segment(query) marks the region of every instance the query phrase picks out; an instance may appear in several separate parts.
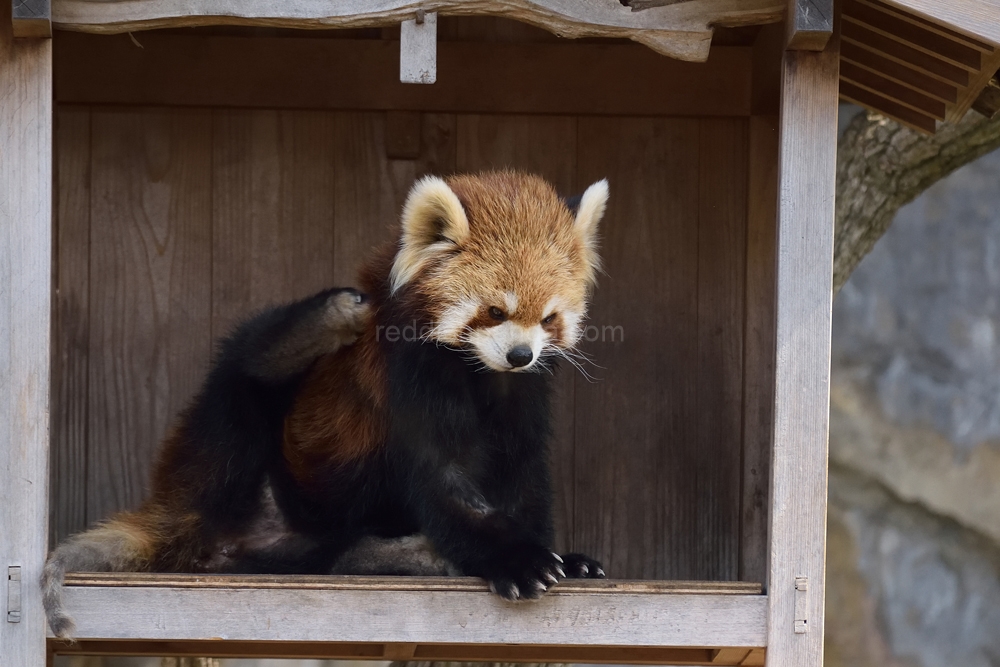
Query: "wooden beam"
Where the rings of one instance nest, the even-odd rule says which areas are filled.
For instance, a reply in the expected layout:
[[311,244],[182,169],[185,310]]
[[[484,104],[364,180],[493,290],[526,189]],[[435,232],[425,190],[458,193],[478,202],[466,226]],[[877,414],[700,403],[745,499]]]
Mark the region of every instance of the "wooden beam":
[[374,583],[343,578],[313,578],[313,584],[289,586],[284,577],[243,580],[232,576],[208,585],[164,585],[165,579],[141,586],[132,581],[92,580],[93,585],[76,585],[71,578],[63,593],[68,613],[75,619],[79,640],[124,640],[141,638],[158,641],[206,641],[217,639],[242,641],[455,644],[562,645],[604,647],[764,647],[767,600],[763,595],[696,592],[678,593],[616,590],[624,581],[594,586],[584,581],[558,587],[543,599],[529,604],[509,604],[487,591],[480,580],[470,579],[422,581],[416,578],[378,578]]
[[12,6],[12,14],[13,36],[19,38],[50,38],[52,34],[50,0],[11,0]]
[[414,19],[401,22],[400,41],[400,79],[401,83],[432,84],[436,81],[437,39],[437,14],[419,9]]
[[770,560],[767,586],[769,627],[766,662],[769,667],[821,667],[823,658],[825,549],[833,242],[838,95],[839,40],[834,37],[823,52],[786,51],[783,64],[780,118],[775,390],[770,513]]
[[50,647],[56,654],[70,656],[160,656],[196,657],[210,655],[217,658],[232,658],[390,660],[395,655],[409,655],[408,660],[462,662],[520,662],[541,663],[562,662],[611,664],[686,665],[741,665],[750,663],[734,661],[733,657],[760,652],[762,666],[764,652],[762,648],[739,648],[733,649],[691,648],[560,646],[522,646],[499,644],[400,644],[317,642],[196,641],[82,640],[72,645],[57,640],[50,640]]
[[0,147],[0,487],[4,490],[0,509],[0,645],[3,665],[44,665],[46,660],[45,621],[37,583],[45,557],[48,527],[49,359],[52,234],[52,44],[50,40],[14,40],[8,4],[0,12]]
[[883,0],[887,3],[918,15],[946,28],[957,31],[992,44],[996,46],[1000,45],[1000,0]]
[[294,28],[377,27],[394,25],[413,18],[417,10],[447,15],[493,15],[528,23],[567,38],[594,37],[626,38],[643,44],[661,54],[688,61],[704,61],[709,55],[713,26],[745,25],[774,22],[782,16],[785,0],[697,0],[636,12],[618,2],[603,0],[523,0],[513,3],[508,0],[386,0],[375,4],[367,0],[289,0],[279,3],[268,0],[157,0],[53,0],[53,21],[59,28],[89,32],[116,33],[157,28],[209,25],[251,25]]
[[833,0],[788,0],[787,10],[786,33],[787,48],[796,50],[823,51],[832,34],[834,14]]
[[437,83],[431,87],[400,84],[398,43],[380,40],[198,36],[155,33],[143,34],[141,50],[126,35],[102,36],[60,33],[55,41],[56,101],[65,103],[208,106],[267,108],[357,109],[453,112],[721,116],[748,115],[750,108],[751,60],[748,47],[716,47],[707,63],[687,63],[661,57],[639,46],[627,44],[439,42]]

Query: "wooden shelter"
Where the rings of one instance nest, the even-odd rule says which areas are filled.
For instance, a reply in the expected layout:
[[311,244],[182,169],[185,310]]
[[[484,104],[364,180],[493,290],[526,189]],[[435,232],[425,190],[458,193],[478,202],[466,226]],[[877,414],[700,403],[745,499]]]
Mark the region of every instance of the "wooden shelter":
[[[831,0],[285,0],[47,0],[13,0],[0,18],[0,554],[6,616],[0,627],[2,667],[40,665],[53,653],[558,661],[815,667],[822,663],[831,278],[838,93],[927,132],[967,111],[1000,65],[1000,10],[990,0],[845,0],[835,15]],[[559,547],[590,552],[605,563],[610,580],[562,583],[540,602],[510,606],[473,579],[73,574],[65,591],[68,610],[78,623],[78,645],[47,639],[37,581],[49,544],[141,498],[152,450],[207,368],[213,341],[244,312],[333,284],[353,284],[356,264],[388,231],[415,176],[509,165],[539,172],[568,194],[608,176],[612,194],[602,242],[607,271],[596,296],[586,351],[600,363],[597,382],[566,372],[561,375],[554,456]]]

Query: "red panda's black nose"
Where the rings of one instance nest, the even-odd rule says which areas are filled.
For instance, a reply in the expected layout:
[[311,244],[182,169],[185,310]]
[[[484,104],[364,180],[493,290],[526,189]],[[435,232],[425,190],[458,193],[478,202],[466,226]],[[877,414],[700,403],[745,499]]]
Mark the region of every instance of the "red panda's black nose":
[[528,365],[533,359],[533,353],[531,347],[524,345],[518,345],[509,350],[506,356],[507,360],[514,369]]

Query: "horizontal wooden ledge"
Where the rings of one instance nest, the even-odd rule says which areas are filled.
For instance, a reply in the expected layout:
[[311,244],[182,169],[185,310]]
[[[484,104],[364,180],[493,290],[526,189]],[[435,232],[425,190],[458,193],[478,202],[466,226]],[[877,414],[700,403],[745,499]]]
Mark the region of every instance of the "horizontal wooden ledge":
[[706,665],[763,665],[764,649],[751,647],[717,648],[550,646],[431,644],[400,644],[313,642],[205,641],[91,640],[82,640],[72,643],[49,639],[49,646],[53,653],[64,655],[186,657],[385,660],[452,661],[499,661],[506,662],[563,663]]
[[404,110],[437,112],[700,116],[747,116],[750,110],[752,57],[749,47],[717,47],[707,63],[688,63],[663,58],[639,46],[630,44],[441,42],[438,46],[437,82],[432,85],[402,84],[399,80],[399,45],[398,41],[293,37],[244,37],[148,33],[140,36],[141,49],[125,35],[100,36],[58,32],[54,39],[54,83],[56,99],[60,103],[353,110]]
[[[343,590],[379,590],[488,592],[488,585],[481,578],[471,577],[354,576],[252,575],[142,573],[104,573],[72,572],[66,574],[65,585],[72,586],[185,588]],[[594,595],[624,593],[639,594],[759,595],[762,591],[762,584],[752,582],[677,581],[655,580],[580,580],[566,579],[553,589],[551,594],[583,594]]]
[[414,18],[418,10],[451,15],[493,15],[528,23],[564,37],[598,37],[627,38],[643,44],[659,53],[683,60],[702,61],[709,56],[713,26],[739,26],[777,22],[784,14],[785,0],[693,0],[641,11],[633,11],[617,2],[598,0],[441,0],[384,0],[377,3],[366,0],[242,0],[235,3],[230,0],[52,0],[52,21],[57,27],[88,32],[121,33],[144,29],[216,25],[240,25],[297,28],[359,28],[392,25]]
[[236,577],[181,575],[109,575],[75,574],[68,576],[63,598],[68,613],[76,622],[78,640],[337,642],[342,643],[416,644],[682,648],[736,648],[765,646],[767,596],[759,594],[759,585],[705,582],[599,581],[563,582],[541,600],[511,604],[488,592],[481,580],[463,578],[299,577]]

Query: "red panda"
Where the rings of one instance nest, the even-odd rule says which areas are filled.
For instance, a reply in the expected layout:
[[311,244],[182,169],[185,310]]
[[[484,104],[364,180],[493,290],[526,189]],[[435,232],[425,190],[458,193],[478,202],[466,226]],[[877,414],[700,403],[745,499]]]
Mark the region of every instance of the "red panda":
[[606,180],[594,184],[571,206],[541,177],[507,171],[422,179],[413,186],[406,201],[396,242],[377,253],[361,270],[360,292],[337,288],[264,313],[241,325],[222,345],[204,386],[164,441],[154,467],[151,496],[136,512],[126,512],[61,544],[48,559],[41,581],[49,624],[57,636],[70,637],[74,627],[59,603],[63,576],[69,570],[265,573],[463,574],[484,577],[494,592],[509,600],[536,599],[563,577],[604,577],[600,564],[583,554],[554,554],[549,460],[551,369],[578,341],[598,269],[597,228],[609,197]]

